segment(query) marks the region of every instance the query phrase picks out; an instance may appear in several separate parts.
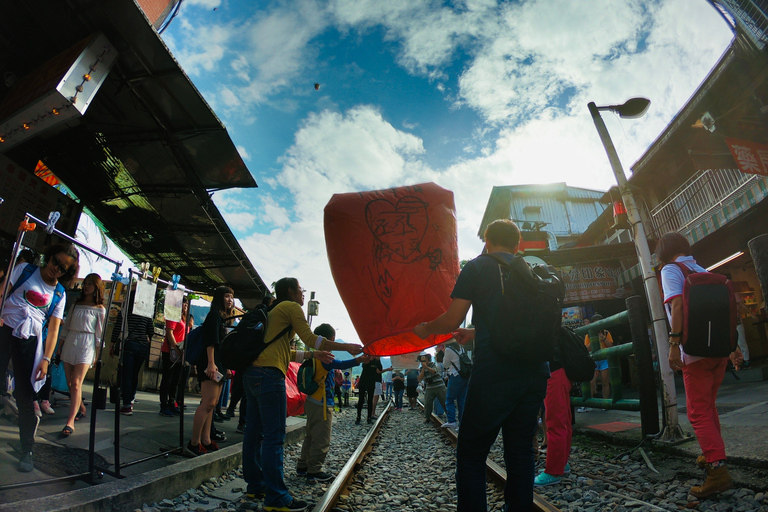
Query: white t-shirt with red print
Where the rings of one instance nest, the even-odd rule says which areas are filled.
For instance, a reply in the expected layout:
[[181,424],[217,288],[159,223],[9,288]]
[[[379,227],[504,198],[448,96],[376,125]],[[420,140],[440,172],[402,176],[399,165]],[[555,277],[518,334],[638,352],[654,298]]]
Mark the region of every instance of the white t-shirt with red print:
[[[43,281],[38,267],[28,279],[7,298],[2,317],[4,324],[14,329],[13,334],[16,338],[26,339],[40,334],[50,305],[52,301],[56,287],[47,284]],[[63,296],[50,316],[62,319],[64,315],[66,296]],[[10,283],[15,283],[23,273],[26,264],[20,264],[15,267],[11,274]]]

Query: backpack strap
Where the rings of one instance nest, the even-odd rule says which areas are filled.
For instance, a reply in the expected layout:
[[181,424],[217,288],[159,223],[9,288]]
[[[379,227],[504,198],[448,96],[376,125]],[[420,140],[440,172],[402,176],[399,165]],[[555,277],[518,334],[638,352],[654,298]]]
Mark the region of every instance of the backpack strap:
[[65,292],[65,288],[61,283],[57,283],[51,303],[46,314],[46,321],[49,319],[56,307],[63,297]]
[[691,274],[696,272],[691,270],[688,266],[682,263],[678,262],[672,262],[682,271],[684,278],[686,278]]
[[271,340],[266,344],[268,344],[273,342],[289,332],[292,326],[290,324]]
[[21,274],[17,280],[13,285],[8,295],[13,294],[23,283],[27,281],[38,268],[37,266],[31,263],[27,263]]

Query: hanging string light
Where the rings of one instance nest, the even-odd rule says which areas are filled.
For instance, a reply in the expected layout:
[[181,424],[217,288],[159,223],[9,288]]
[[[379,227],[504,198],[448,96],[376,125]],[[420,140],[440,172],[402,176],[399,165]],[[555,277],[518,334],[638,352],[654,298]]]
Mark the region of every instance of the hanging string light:
[[83,92],[85,83],[91,81],[92,74],[104,59],[105,55],[112,50],[112,46],[105,46],[99,56],[94,63],[89,66],[89,72],[83,75],[80,84],[75,87],[75,94],[69,98],[69,103],[63,103],[60,107],[53,108],[49,111],[23,123],[15,128],[0,134],[0,144],[5,142],[17,133],[26,131],[31,129],[37,124],[53,116],[57,116],[71,108],[77,103],[79,94]]

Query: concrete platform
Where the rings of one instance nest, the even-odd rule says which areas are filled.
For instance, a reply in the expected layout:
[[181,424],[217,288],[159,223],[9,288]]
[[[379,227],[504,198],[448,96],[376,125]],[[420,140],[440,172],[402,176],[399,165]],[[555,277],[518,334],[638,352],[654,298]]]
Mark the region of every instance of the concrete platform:
[[[768,469],[768,382],[761,377],[768,367],[764,365],[734,374],[727,373],[719,391],[717,405],[720,415],[721,430],[729,462]],[[599,436],[621,442],[638,444],[642,439],[640,428],[615,433],[598,430],[592,427],[616,421],[640,423],[640,412],[594,409],[588,413],[575,413],[575,430],[586,435]],[[693,432],[685,412],[685,391],[681,376],[676,376],[676,384],[679,411],[678,420],[683,432],[692,436]],[[702,453],[696,440],[692,437],[689,441],[670,446],[660,443],[653,443],[658,447],[673,453],[695,457]]]
[[[235,432],[238,418],[216,424],[217,428],[226,432],[228,440],[220,444],[222,449],[215,453],[191,459],[175,454],[158,457],[123,468],[120,479],[105,475],[99,485],[92,486],[83,481],[48,483],[43,482],[73,472],[87,472],[87,452],[89,441],[90,393],[85,393],[89,417],[76,422],[76,432],[68,437],[60,437],[68,411],[68,399],[61,399],[54,407],[55,415],[43,415],[36,437],[35,470],[30,473],[18,472],[18,427],[4,416],[0,421],[0,486],[38,482],[33,485],[0,492],[0,511],[109,510],[133,510],[136,503],[159,501],[176,492],[180,494],[213,476],[218,476],[240,464],[242,435]],[[122,464],[156,455],[181,446],[179,417],[160,417],[157,393],[138,392],[133,416],[120,416],[120,460]],[[114,464],[114,405],[108,404],[107,410],[97,411],[96,428],[96,454],[109,464]],[[292,417],[287,419],[286,443],[294,443],[303,439],[305,419]],[[185,398],[187,406],[184,416],[184,446],[189,440],[193,417],[200,396],[189,395]],[[78,459],[78,465],[71,459]]]

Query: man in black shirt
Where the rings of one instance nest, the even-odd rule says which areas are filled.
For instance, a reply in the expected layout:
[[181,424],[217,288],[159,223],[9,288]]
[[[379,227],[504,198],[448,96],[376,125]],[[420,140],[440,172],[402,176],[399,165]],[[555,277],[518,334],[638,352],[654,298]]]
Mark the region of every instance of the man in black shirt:
[[368,408],[367,421],[370,425],[374,416],[375,405],[374,400],[374,392],[376,388],[376,383],[381,383],[381,374],[386,371],[389,371],[393,368],[383,369],[379,357],[373,357],[371,361],[362,365],[362,371],[358,386],[359,392],[358,399],[356,424],[360,424],[364,398],[367,396]]

